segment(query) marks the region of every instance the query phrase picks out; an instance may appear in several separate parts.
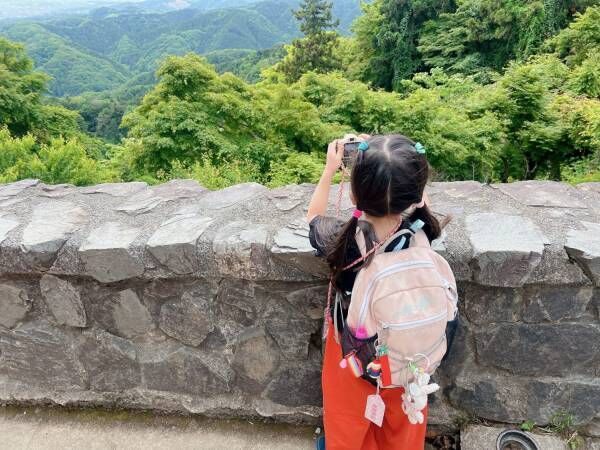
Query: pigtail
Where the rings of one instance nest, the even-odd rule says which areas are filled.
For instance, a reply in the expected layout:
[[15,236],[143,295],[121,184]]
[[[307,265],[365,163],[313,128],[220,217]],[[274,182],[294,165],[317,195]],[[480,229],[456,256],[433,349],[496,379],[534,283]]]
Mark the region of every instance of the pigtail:
[[440,237],[442,229],[448,222],[449,218],[444,219],[441,223],[434,215],[426,204],[422,207],[416,208],[414,212],[410,215],[409,220],[411,223],[417,220],[421,220],[424,224],[423,226],[423,230],[426,234],[430,242]]
[[334,280],[337,280],[345,265],[349,247],[355,238],[358,222],[358,218],[354,216],[344,224],[332,246],[328,251],[327,257],[326,259],[330,267]]

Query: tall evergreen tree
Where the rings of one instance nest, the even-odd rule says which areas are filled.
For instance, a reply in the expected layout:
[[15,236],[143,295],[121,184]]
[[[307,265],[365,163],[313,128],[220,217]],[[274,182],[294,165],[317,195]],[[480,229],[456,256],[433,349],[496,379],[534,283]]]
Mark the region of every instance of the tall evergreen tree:
[[300,23],[300,28],[305,38],[297,39],[287,48],[288,54],[278,65],[277,70],[283,74],[288,82],[293,82],[299,79],[302,74],[311,71],[325,73],[339,67],[339,61],[335,54],[335,49],[339,36],[335,29],[340,22],[332,16],[332,3],[322,0],[303,0],[298,10],[294,12],[294,16]]

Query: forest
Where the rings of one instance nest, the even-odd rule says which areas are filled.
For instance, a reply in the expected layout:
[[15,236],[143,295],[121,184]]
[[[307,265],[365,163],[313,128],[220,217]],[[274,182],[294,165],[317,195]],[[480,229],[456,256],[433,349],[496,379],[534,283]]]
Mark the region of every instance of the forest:
[[600,0],[372,0],[352,14],[349,1],[308,0],[293,4],[271,0],[224,9],[148,12],[101,9],[85,15],[61,17],[38,22],[20,21],[0,26],[0,183],[35,177],[49,183],[91,184],[100,182],[141,180],[156,184],[173,178],[193,178],[212,190],[248,180],[271,186],[318,181],[328,141],[348,132],[401,132],[424,144],[436,180],[476,180],[484,182],[547,179],[571,182],[600,181]]

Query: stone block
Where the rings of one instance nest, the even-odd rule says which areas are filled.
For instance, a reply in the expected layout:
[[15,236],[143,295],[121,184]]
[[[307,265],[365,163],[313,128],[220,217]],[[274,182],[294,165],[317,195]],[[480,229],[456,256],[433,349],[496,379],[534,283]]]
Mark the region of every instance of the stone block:
[[213,241],[213,247],[219,272],[224,275],[247,279],[257,279],[265,276],[269,273],[270,261],[266,246],[268,237],[268,230],[265,226],[244,221],[236,221],[226,225],[219,230]]
[[215,324],[214,307],[214,293],[210,287],[199,287],[185,292],[180,299],[176,299],[165,302],[162,306],[160,312],[159,325],[160,329],[168,335],[188,345],[197,346],[201,344],[208,335],[214,328]]
[[277,345],[269,335],[261,328],[248,328],[238,336],[234,351],[234,357],[232,366],[235,371],[244,384],[244,389],[253,392],[260,392],[271,379],[274,373],[279,366],[280,357]]
[[46,274],[40,279],[40,290],[45,302],[58,324],[76,327],[86,327],[87,323],[87,317],[85,309],[81,300],[79,290],[69,282],[55,276]]
[[42,322],[30,322],[10,331],[4,331],[0,328],[0,379],[5,376],[7,380],[29,386],[41,387],[48,391],[68,391],[72,393],[85,388],[85,379],[73,348],[73,343],[67,335],[61,330]]
[[569,377],[577,374],[595,377],[600,376],[600,330],[596,325],[571,323],[557,324],[500,324],[475,333],[477,360],[482,364],[499,368],[513,374],[532,376],[560,376]]
[[569,257],[578,263],[581,268],[596,286],[600,286],[600,224],[583,221],[581,225],[585,228],[580,230],[569,230],[564,247]]
[[517,201],[528,206],[541,207],[587,209],[587,205],[581,201],[581,193],[576,189],[568,184],[551,181],[521,181],[510,183],[493,185],[497,188]]
[[15,228],[19,225],[19,222],[9,217],[0,217],[0,244],[7,238],[9,233]]
[[521,308],[522,297],[520,289],[493,287],[486,287],[469,283],[462,289],[459,296],[463,304],[464,312],[468,320],[476,324],[487,324],[501,322],[516,322],[519,318],[519,312]]
[[12,328],[25,318],[26,314],[31,308],[31,302],[24,290],[15,286],[8,284],[0,284],[0,325],[8,328]]
[[265,396],[272,401],[279,404],[292,407],[309,406],[322,406],[321,378],[321,369],[319,361],[307,361],[309,360],[283,367],[273,375],[273,378],[265,391]]
[[529,278],[534,270],[540,263],[544,250],[544,244],[546,240],[537,226],[529,219],[524,217],[494,213],[469,214],[466,218],[466,227],[473,250],[473,259],[471,263],[476,281],[484,285],[514,287],[522,286]]
[[24,229],[21,244],[22,250],[32,265],[48,268],[56,257],[59,250],[72,234],[87,222],[89,216],[87,211],[71,202],[63,201],[46,201],[35,206],[33,210],[32,217]]
[[278,230],[274,238],[274,244],[269,251],[279,260],[287,264],[300,270],[304,273],[314,275],[326,275],[327,271],[326,267],[315,257],[315,251],[309,241],[309,227],[305,220],[297,220]]
[[83,188],[79,191],[84,194],[104,194],[116,197],[128,197],[141,191],[147,188],[148,184],[144,182],[128,182],[124,183],[105,183]]
[[251,201],[256,201],[257,198],[263,196],[268,192],[267,188],[257,183],[244,183],[233,186],[217,191],[213,191],[206,194],[193,205],[194,211],[209,210],[221,210],[235,205],[247,203]]
[[154,325],[150,313],[140,300],[136,293],[132,289],[127,289],[119,292],[113,300],[112,307],[112,317],[116,333],[121,336],[131,338],[145,334],[154,328]]
[[[509,426],[505,427],[474,425],[469,425],[465,430],[461,431],[461,450],[480,450],[495,449],[498,436],[505,430],[515,428],[519,428]],[[527,433],[529,437],[533,439],[538,446],[540,450],[570,450],[566,441],[555,435],[544,435]]]
[[593,296],[593,289],[590,287],[536,287],[526,289],[525,294],[525,307],[523,313],[523,320],[526,322],[552,322],[570,319],[577,319],[583,316]]
[[146,189],[141,190],[133,195],[128,197],[126,201],[117,207],[116,210],[132,215],[144,214],[152,211],[160,205],[167,203],[177,201],[186,198],[198,197],[205,193],[207,189],[201,186],[194,180],[172,180],[166,183]]
[[195,349],[185,348],[178,348],[170,344],[153,344],[144,346],[138,353],[142,372],[144,387],[148,389],[176,394],[205,396],[223,394],[231,391],[234,380],[234,374],[230,367],[225,363],[219,355],[205,353]]
[[116,392],[134,388],[140,385],[141,381],[140,369],[136,361],[136,354],[134,346],[127,340],[103,331],[97,331],[93,333],[86,333],[83,337],[83,341],[79,348],[79,358],[86,372],[92,390],[100,392]]
[[198,239],[214,221],[211,217],[203,217],[193,214],[186,214],[184,215],[177,215],[164,221],[147,242],[147,247],[149,251],[158,261],[176,274],[187,274],[195,272],[199,269],[201,259],[199,258],[197,246],[196,246]]
[[84,262],[86,274],[103,283],[109,283],[139,276],[144,273],[144,266],[139,256],[134,254],[132,246],[140,233],[139,229],[126,226],[117,222],[106,222],[92,231],[78,250],[80,258]]
[[26,179],[7,184],[0,185],[0,199],[3,199],[16,196],[26,190],[39,184],[39,180],[35,179]]
[[573,415],[575,425],[587,423],[596,415],[600,398],[600,385],[594,382],[549,378],[538,375],[535,379],[488,373],[480,368],[475,367],[456,378],[455,383],[446,391],[453,405],[471,415],[492,421],[517,424],[530,419],[540,425],[549,424],[557,411],[565,411]]

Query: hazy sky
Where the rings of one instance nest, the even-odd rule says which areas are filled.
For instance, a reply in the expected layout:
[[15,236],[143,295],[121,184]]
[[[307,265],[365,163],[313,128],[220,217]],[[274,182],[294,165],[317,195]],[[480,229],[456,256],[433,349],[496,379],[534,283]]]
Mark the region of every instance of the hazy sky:
[[46,15],[56,13],[61,13],[71,10],[78,11],[91,9],[105,5],[120,3],[132,3],[141,1],[143,0],[0,0],[0,19],[37,16],[38,15]]

